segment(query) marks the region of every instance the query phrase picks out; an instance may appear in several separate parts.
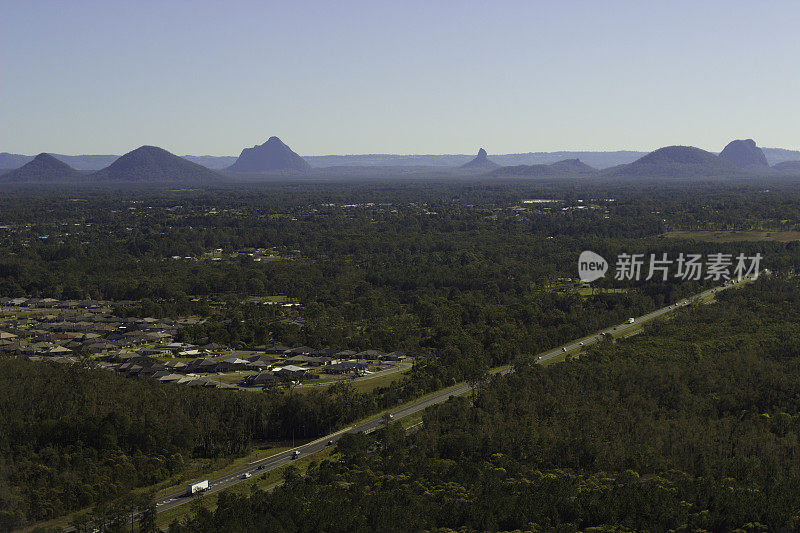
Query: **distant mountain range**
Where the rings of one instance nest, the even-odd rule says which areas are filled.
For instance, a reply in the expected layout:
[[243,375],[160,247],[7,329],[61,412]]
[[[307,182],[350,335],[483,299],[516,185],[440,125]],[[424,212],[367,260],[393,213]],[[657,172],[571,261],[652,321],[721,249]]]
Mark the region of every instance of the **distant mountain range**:
[[230,166],[235,163],[238,158],[235,156],[200,156],[184,155],[183,158],[206,167],[213,170],[221,170]]
[[498,177],[552,177],[583,176],[592,175],[597,173],[597,169],[585,164],[578,159],[569,159],[546,165],[542,164],[532,165],[523,165],[507,166],[499,168],[491,172],[489,176]]
[[[339,155],[303,156],[304,160],[310,164],[312,168],[337,167],[455,167],[463,165],[472,160],[475,156],[465,154],[419,155],[374,154],[362,154],[358,155]],[[555,152],[535,152],[493,155],[490,160],[502,166],[550,164],[567,159],[577,159],[594,168],[603,169],[633,162],[649,153],[638,151],[615,151],[603,152],[581,151],[559,151]],[[74,155],[50,154],[75,169],[82,171],[98,170],[109,165],[119,157],[118,155]],[[238,158],[234,156],[184,155],[183,158],[214,170],[222,170],[234,164]],[[776,148],[761,148],[770,166],[783,162],[800,160],[800,151]],[[33,156],[0,152],[0,169],[11,169],[18,168],[32,160]]]
[[205,184],[219,182],[226,179],[216,172],[180,157],[160,148],[152,146],[142,146],[118,158],[108,166],[93,173],[81,172],[50,155],[45,153],[40,154],[31,161],[19,168],[0,175],[0,183],[58,183],[62,184],[99,183],[126,183],[177,184],[200,183]]
[[[484,176],[488,178],[534,178],[663,179],[741,179],[751,177],[800,177],[800,152],[780,149],[760,149],[753,140],[735,140],[728,144],[719,155],[692,146],[669,146],[632,158],[639,152],[585,152],[591,157],[608,162],[621,159],[627,161],[613,166],[593,166],[577,157],[562,157],[577,152],[557,152],[546,154],[527,154],[528,158],[548,161],[544,163],[501,165],[496,161],[519,160],[524,154],[495,156],[490,160],[485,149],[481,148],[476,157],[462,156],[334,156],[341,163],[353,158],[361,158],[362,165],[332,165],[314,168],[277,137],[271,137],[263,144],[247,148],[228,167],[214,170],[189,159],[211,162],[230,162],[231,158],[204,156],[198,158],[180,157],[156,146],[142,146],[122,156],[60,156],[43,153],[26,161],[17,169],[0,173],[0,183],[114,183],[185,184],[245,181],[258,182],[287,176],[310,177],[435,177]],[[113,159],[107,166],[92,173],[72,167],[58,157],[84,164]],[[26,156],[0,153],[0,163],[17,163],[25,160]],[[456,165],[445,166],[433,164],[435,158],[445,158],[450,161],[462,157],[467,160]],[[797,159],[779,161],[774,168],[767,165],[771,157],[797,157]],[[409,157],[413,158],[414,165],[399,164]],[[392,162],[394,165],[378,165],[379,162]]]
[[796,173],[800,176],[800,160],[796,161],[787,161],[776,164],[771,168],[781,172],[791,172]]

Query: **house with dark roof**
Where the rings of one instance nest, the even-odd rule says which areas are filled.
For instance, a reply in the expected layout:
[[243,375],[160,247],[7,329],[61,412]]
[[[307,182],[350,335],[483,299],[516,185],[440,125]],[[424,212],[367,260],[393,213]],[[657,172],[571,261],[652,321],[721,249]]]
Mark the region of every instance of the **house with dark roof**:
[[266,370],[272,367],[273,363],[260,359],[256,359],[248,363],[247,368],[250,369],[259,371]]
[[188,372],[206,372],[204,373],[216,372],[217,366],[219,364],[219,360],[214,359],[210,358],[200,358],[192,361],[187,365],[186,370]]
[[325,348],[317,350],[307,355],[315,357],[333,357],[338,354],[340,350],[333,348]]
[[338,363],[333,364],[323,367],[322,372],[330,374],[339,374],[361,372],[367,369],[367,365],[366,364],[353,361],[343,361]]
[[250,362],[246,360],[234,357],[218,361],[216,372],[221,372],[234,371],[241,370],[247,368]]
[[358,359],[371,360],[378,360],[381,356],[385,355],[384,353],[379,351],[370,349],[371,350],[365,350],[361,352],[357,353],[355,357]]
[[264,352],[272,355],[282,355],[291,350],[291,347],[280,345],[276,345],[268,349]]
[[247,375],[241,382],[240,385],[244,387],[262,387],[280,381],[280,376],[272,372],[259,372],[261,373]]
[[306,375],[308,371],[306,368],[299,367],[294,365],[285,365],[287,366],[275,367],[271,371],[277,375],[284,375],[296,378],[300,378]]
[[292,357],[286,358],[284,362],[295,365],[303,365],[311,367],[324,366],[322,365],[331,364],[335,360],[330,357],[316,357],[305,355],[297,355]]
[[287,351],[287,355],[307,355],[315,351],[313,348],[306,346],[302,346],[300,347],[292,348]]
[[188,365],[185,363],[178,361],[169,361],[164,363],[165,367],[174,371],[181,371],[187,367]]
[[159,361],[150,357],[141,355],[138,355],[129,359],[128,358],[128,362],[143,367],[151,367],[159,363]]
[[395,351],[380,357],[381,360],[388,361],[402,361],[407,357],[404,353]]

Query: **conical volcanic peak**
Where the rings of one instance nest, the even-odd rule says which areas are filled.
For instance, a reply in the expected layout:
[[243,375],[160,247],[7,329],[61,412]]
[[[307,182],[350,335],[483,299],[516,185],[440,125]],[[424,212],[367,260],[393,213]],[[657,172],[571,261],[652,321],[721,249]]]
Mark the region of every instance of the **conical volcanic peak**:
[[90,180],[109,182],[120,181],[135,182],[170,183],[193,182],[210,182],[222,180],[220,175],[202,166],[175,155],[159,147],[145,145],[121,156],[109,166],[94,173],[89,176]]
[[250,173],[284,171],[309,172],[312,168],[303,158],[293,151],[277,137],[271,136],[264,144],[244,149],[236,162],[226,169],[233,172],[246,172]]
[[23,183],[46,182],[55,182],[73,180],[80,176],[80,173],[65,163],[46,153],[41,153],[32,160],[21,167],[10,172],[0,177],[0,181],[6,182]]

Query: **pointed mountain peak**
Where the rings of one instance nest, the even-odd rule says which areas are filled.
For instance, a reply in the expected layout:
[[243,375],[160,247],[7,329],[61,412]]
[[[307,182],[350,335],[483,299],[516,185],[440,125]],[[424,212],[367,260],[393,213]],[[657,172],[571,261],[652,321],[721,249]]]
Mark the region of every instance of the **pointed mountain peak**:
[[498,167],[499,165],[488,159],[488,154],[484,148],[480,148],[475,158],[469,162],[461,166],[461,168],[468,169],[493,169]]
[[293,151],[276,136],[271,136],[264,144],[244,149],[238,159],[227,170],[235,172],[246,172],[250,173],[284,171],[307,172],[311,170],[311,166],[300,156]]

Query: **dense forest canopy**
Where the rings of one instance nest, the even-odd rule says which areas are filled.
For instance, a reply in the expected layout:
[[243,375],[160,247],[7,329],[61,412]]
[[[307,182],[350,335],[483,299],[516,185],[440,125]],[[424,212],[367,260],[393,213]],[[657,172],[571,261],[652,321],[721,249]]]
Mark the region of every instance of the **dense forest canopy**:
[[[528,525],[624,523],[649,529],[644,508],[633,507],[629,518],[613,514],[605,499],[620,490],[639,501],[663,497],[672,524],[696,519],[673,506],[675,494],[700,507],[699,492],[752,490],[736,475],[759,480],[762,495],[771,479],[793,495],[791,467],[752,454],[736,461],[720,458],[718,439],[742,421],[707,402],[717,394],[738,410],[736,394],[757,394],[727,362],[752,360],[758,380],[772,374],[784,388],[790,353],[795,288],[789,280],[800,261],[800,245],[791,239],[730,242],[668,237],[668,232],[729,231],[793,232],[800,229],[800,194],[793,187],[702,184],[686,187],[516,182],[464,182],[284,183],[246,189],[123,190],[77,189],[64,194],[44,189],[9,189],[0,199],[0,297],[113,300],[119,316],[154,317],[200,316],[208,320],[179,330],[176,341],[220,343],[237,348],[260,348],[274,344],[320,348],[399,350],[415,357],[413,368],[403,379],[363,394],[343,384],[306,394],[275,390],[254,393],[185,389],[148,380],[129,380],[79,364],[67,366],[4,357],[0,364],[0,529],[13,528],[126,496],[135,487],[145,487],[181,474],[193,460],[242,455],[258,443],[280,441],[288,436],[317,437],[368,414],[463,380],[478,381],[490,367],[514,363],[519,372],[483,388],[474,406],[458,398],[426,415],[425,429],[410,440],[389,430],[376,442],[354,438],[342,444],[347,464],[320,466],[318,488],[301,483],[287,491],[221,504],[216,521],[255,501],[253,518],[284,521],[271,506],[298,506],[304,494],[367,510],[345,523],[355,528],[398,528],[389,518],[370,514],[382,497],[415,502],[395,516],[415,515],[414,527],[524,528]],[[719,303],[688,313],[634,341],[599,347],[578,361],[544,370],[529,364],[535,354],[710,288],[713,280],[617,281],[608,276],[587,292],[573,290],[578,255],[588,248],[610,259],[621,253],[761,253],[773,277],[754,288],[721,296]],[[746,430],[764,446],[792,456],[791,443],[763,435],[765,420],[782,419],[771,400],[795,417],[789,398],[773,392]],[[703,393],[676,383],[696,373],[700,381],[730,374],[739,389],[716,392],[718,383],[697,385]],[[707,425],[712,432],[681,449],[676,438]],[[560,498],[531,504],[555,486],[576,507],[564,508]],[[786,525],[786,509],[768,510],[758,520]],[[721,506],[692,524],[720,524]],[[779,320],[773,328],[724,328],[739,323],[750,324]],[[275,296],[296,303],[292,308],[261,303]],[[424,522],[421,517],[444,512],[452,521]],[[501,493],[512,494],[502,506],[490,499]],[[645,391],[633,375],[659,386]],[[384,445],[387,455],[359,452]],[[486,514],[474,503],[492,501]]]
[[521,360],[512,375],[492,378],[474,399],[459,397],[426,411],[423,429],[407,438],[396,424],[372,436],[356,436],[340,441],[341,462],[324,461],[304,478],[294,479],[273,493],[259,491],[249,496],[221,494],[215,511],[202,510],[184,524],[174,524],[170,531],[252,531],[269,530],[382,531],[453,529],[480,530],[618,530],[796,530],[800,525],[800,472],[797,459],[800,448],[800,284],[796,281],[764,280],[750,287],[721,294],[717,303],[696,305],[649,329],[646,334],[589,349],[578,359],[545,368]]

